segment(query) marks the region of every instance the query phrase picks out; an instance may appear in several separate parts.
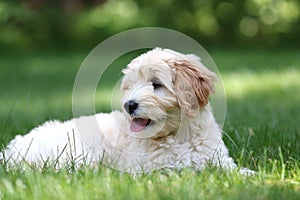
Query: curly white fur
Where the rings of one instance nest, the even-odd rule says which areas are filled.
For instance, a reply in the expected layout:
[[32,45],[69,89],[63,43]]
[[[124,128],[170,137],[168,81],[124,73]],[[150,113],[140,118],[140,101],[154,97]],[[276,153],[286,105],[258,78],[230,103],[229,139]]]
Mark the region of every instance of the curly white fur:
[[64,122],[54,121],[48,122],[34,129],[26,135],[17,137],[11,141],[3,153],[3,158],[11,165],[22,162],[39,165],[43,165],[47,162],[55,164],[58,168],[73,161],[78,165],[85,163],[94,165],[100,162],[121,170],[132,172],[150,171],[162,168],[175,168],[192,167],[199,169],[205,167],[208,163],[228,169],[237,168],[233,160],[229,157],[227,149],[222,140],[221,131],[212,113],[208,99],[213,90],[213,83],[216,79],[215,75],[206,68],[195,55],[186,55],[167,49],[156,48],[133,60],[123,72],[124,76],[121,87],[123,94],[122,102],[124,106],[130,101],[134,101],[138,105],[131,114],[125,106],[122,112],[116,111],[109,114],[100,113],[93,116],[85,116]]

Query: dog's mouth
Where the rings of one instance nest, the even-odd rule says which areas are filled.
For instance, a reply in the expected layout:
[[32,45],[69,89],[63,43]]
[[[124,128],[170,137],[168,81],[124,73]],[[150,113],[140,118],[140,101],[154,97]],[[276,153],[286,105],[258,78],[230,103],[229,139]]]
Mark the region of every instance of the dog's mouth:
[[154,122],[150,119],[136,118],[136,117],[132,119],[130,123],[130,130],[133,132],[139,132],[143,130],[148,126]]

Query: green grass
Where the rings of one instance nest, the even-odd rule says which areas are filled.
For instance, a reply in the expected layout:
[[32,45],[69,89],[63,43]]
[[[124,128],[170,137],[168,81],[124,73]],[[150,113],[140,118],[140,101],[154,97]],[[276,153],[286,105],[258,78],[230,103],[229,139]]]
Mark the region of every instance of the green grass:
[[[290,49],[281,49],[276,51],[216,48],[209,51],[219,68],[225,85],[227,96],[227,114],[224,129],[224,139],[234,160],[241,166],[247,167],[258,171],[257,175],[252,177],[245,177],[235,172],[229,173],[213,168],[198,172],[188,169],[180,171],[161,171],[146,175],[134,176],[126,174],[101,166],[97,169],[83,168],[77,171],[66,169],[58,171],[51,169],[39,170],[35,169],[27,170],[18,169],[7,171],[4,165],[0,165],[0,199],[145,199],[275,199],[300,199],[300,120],[299,108],[300,96],[300,50]],[[16,134],[24,134],[34,127],[49,119],[54,118],[64,120],[72,118],[72,89],[77,70],[85,56],[85,52],[35,52],[22,54],[0,53],[0,143],[5,146]],[[128,55],[114,63],[114,67],[105,73],[105,78],[100,82],[96,97],[96,110],[100,112],[107,112],[111,111],[110,100],[110,95],[115,82],[121,78],[120,69],[133,55]]]

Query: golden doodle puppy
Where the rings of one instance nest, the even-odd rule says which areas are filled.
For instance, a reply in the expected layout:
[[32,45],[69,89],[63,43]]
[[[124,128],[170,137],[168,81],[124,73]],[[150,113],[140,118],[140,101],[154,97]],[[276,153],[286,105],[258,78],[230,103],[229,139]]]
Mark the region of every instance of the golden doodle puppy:
[[[78,166],[82,164],[96,165],[101,162],[119,170],[130,172],[146,172],[163,168],[173,168],[180,169],[186,167],[192,167],[198,170],[207,166],[208,164],[227,169],[233,169],[237,167],[230,155],[222,139],[222,133],[212,113],[209,98],[213,92],[216,75],[205,67],[197,56],[190,54],[183,54],[167,49],[155,48],[131,61],[123,71],[124,75],[121,85],[122,97],[122,111],[114,111],[109,114],[101,113],[91,116],[85,116],[64,122],[50,121],[34,129],[26,135],[15,137],[3,152],[2,158],[9,164],[24,162],[28,164],[43,165],[47,162],[52,164],[59,168],[67,164],[74,163]],[[249,173],[251,170],[243,169],[241,173]]]

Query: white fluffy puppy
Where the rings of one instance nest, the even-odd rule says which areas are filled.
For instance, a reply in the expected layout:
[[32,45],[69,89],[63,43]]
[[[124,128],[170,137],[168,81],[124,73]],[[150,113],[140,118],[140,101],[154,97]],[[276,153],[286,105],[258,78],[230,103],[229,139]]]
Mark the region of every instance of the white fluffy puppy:
[[162,168],[174,168],[193,167],[199,170],[209,164],[229,169],[237,168],[235,162],[229,157],[227,149],[222,140],[222,133],[212,113],[208,98],[214,89],[213,84],[217,77],[203,65],[198,57],[190,54],[186,55],[167,49],[156,48],[133,60],[123,72],[124,76],[121,84],[123,111],[115,111],[109,114],[97,114],[93,116],[85,116],[64,122],[54,121],[48,122],[34,129],[25,136],[18,136],[12,140],[3,152],[3,158],[8,163],[13,164],[23,162],[38,165],[45,165],[45,163],[53,163],[58,168],[69,163],[96,165],[101,162],[117,169],[132,172],[138,172],[156,170]]

